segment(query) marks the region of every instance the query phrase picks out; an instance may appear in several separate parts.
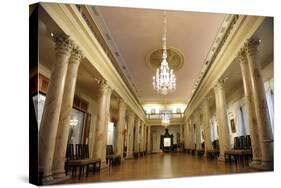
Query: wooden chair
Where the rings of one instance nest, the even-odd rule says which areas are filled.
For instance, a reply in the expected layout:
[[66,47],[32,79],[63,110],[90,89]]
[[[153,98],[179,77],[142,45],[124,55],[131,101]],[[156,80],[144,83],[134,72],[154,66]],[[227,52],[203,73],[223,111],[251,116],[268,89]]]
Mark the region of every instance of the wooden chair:
[[121,155],[114,154],[112,145],[107,145],[106,152],[106,163],[110,165],[110,166],[118,164],[121,164]]

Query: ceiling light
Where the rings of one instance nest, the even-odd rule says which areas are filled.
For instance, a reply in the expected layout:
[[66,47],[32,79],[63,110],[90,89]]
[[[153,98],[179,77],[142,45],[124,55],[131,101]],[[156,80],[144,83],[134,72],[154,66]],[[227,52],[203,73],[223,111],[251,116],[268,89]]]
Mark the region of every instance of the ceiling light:
[[167,28],[167,19],[166,12],[164,12],[163,30],[163,34],[162,41],[163,42],[162,46],[163,50],[162,59],[161,63],[160,68],[157,68],[155,77],[154,75],[153,78],[153,86],[156,91],[161,94],[166,95],[169,93],[174,92],[176,89],[176,78],[172,68],[171,70],[168,65],[167,56],[166,38]]

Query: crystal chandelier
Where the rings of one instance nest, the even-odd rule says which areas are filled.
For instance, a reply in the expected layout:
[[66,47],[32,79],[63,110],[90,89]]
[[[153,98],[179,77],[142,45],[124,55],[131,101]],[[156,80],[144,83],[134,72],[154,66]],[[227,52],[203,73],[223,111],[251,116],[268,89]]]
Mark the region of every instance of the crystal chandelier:
[[174,92],[176,89],[176,78],[172,68],[170,70],[167,60],[167,50],[166,43],[167,23],[167,19],[166,12],[164,12],[163,30],[163,34],[162,41],[163,42],[162,46],[163,50],[162,59],[160,67],[160,69],[158,68],[157,67],[156,76],[153,76],[153,86],[156,91],[161,94],[166,95],[169,93]]
[[163,113],[161,118],[162,120],[161,121],[163,125],[168,125],[170,122],[170,118],[168,114],[167,113]]

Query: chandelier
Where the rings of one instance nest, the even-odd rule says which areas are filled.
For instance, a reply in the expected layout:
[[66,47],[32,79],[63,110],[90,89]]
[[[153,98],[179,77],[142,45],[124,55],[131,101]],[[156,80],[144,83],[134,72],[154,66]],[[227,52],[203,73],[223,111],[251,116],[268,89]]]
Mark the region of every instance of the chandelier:
[[156,74],[157,75],[153,76],[153,86],[156,91],[161,94],[166,95],[169,93],[174,92],[176,89],[176,78],[172,68],[171,70],[168,65],[167,56],[166,38],[167,28],[167,19],[166,12],[164,12],[163,27],[163,33],[162,42],[163,42],[162,46],[163,50],[162,59],[161,63],[160,68],[157,68]]
[[162,121],[161,119],[161,121],[163,125],[168,125],[170,122],[170,118],[168,114],[167,113],[163,113],[161,116]]

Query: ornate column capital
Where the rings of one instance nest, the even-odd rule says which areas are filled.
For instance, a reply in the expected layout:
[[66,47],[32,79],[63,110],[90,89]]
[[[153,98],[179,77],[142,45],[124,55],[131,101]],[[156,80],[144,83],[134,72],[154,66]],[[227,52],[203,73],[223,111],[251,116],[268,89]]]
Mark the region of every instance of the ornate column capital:
[[82,52],[78,46],[77,45],[73,45],[72,52],[71,50],[71,55],[69,63],[80,63],[80,61],[83,57],[84,59],[84,56]]
[[215,87],[216,88],[222,90],[220,89],[224,89],[224,86],[226,79],[219,79],[216,84]]
[[98,81],[97,79],[98,85],[98,87],[101,94],[106,94],[110,89],[109,85],[108,85],[106,80],[100,79]]
[[57,55],[60,54],[66,54],[71,52],[73,48],[73,42],[70,38],[70,36],[63,34],[62,35],[58,35],[53,37],[53,39],[55,43],[55,50]]
[[261,42],[261,40],[255,38],[251,38],[249,39],[248,39],[244,46],[247,54],[253,56],[257,55],[258,51],[258,47]]
[[237,55],[237,58],[236,59],[239,64],[242,63],[247,63],[247,60],[245,47],[241,48]]

